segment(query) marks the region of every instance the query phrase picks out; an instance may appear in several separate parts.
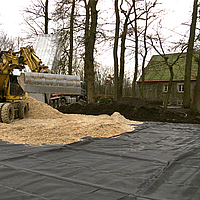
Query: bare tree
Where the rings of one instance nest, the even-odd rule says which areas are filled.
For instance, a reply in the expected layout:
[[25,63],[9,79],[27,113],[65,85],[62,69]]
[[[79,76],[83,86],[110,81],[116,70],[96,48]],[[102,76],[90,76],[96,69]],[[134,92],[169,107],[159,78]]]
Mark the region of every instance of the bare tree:
[[115,31],[114,46],[113,50],[114,64],[114,81],[115,85],[114,92],[114,100],[116,100],[120,98],[119,94],[118,90],[119,92],[119,84],[118,86],[119,82],[118,79],[119,79],[118,75],[119,71],[118,54],[119,37],[120,20],[118,1],[119,0],[115,0],[115,4],[114,2],[116,20]]
[[[188,46],[182,46],[182,50],[181,51],[173,61],[169,61],[168,58],[167,54],[165,52],[163,45],[164,45],[164,41],[163,41],[157,31],[157,38],[153,38],[149,36],[148,37],[151,42],[151,44],[155,51],[163,58],[164,62],[168,68],[170,73],[170,75],[168,89],[167,93],[165,97],[164,105],[164,109],[166,109],[168,105],[169,98],[171,93],[172,84],[174,76],[173,66],[177,63],[184,51],[187,47]],[[154,45],[154,41],[158,42],[160,50]]]
[[199,88],[200,84],[200,54],[199,52],[199,56],[196,60],[198,64],[198,71],[196,81],[196,85],[194,91],[194,96],[193,100],[192,109],[200,113],[200,100],[199,102],[200,96],[200,86]]
[[[140,89],[140,94],[142,99],[144,99],[143,89],[145,77],[145,65],[148,52],[148,51],[150,48],[147,41],[147,32],[150,26],[158,17],[159,16],[155,16],[159,13],[154,14],[154,11],[152,14],[151,11],[156,5],[157,4],[157,0],[156,0],[153,2],[148,2],[145,0],[144,13],[145,11],[144,15],[146,15],[140,20],[144,20],[144,29],[138,34],[141,35],[143,38],[143,47],[141,44],[142,48],[141,53],[140,53],[142,57],[142,81],[141,85],[139,89]],[[137,74],[136,74],[133,81],[136,81],[137,79]],[[162,12],[161,10],[160,12]],[[137,68],[137,65],[136,66]]]
[[85,26],[85,62],[84,67],[85,77],[85,81],[87,85],[87,96],[88,102],[94,103],[95,102],[94,85],[94,50],[96,38],[97,19],[98,17],[97,15],[98,13],[96,8],[98,0],[89,0],[88,4],[86,0],[84,0],[86,13]]
[[190,108],[190,103],[191,105],[190,98],[190,90],[191,72],[192,63],[194,48],[193,50],[194,46],[195,34],[196,26],[197,16],[198,0],[194,0],[193,11],[192,17],[192,21],[190,29],[190,34],[189,39],[187,52],[186,59],[185,73],[184,86],[184,90],[183,107],[186,108]]
[[[113,52],[114,54],[115,82],[115,98],[118,99],[122,97],[123,79],[124,75],[126,51],[132,49],[133,49],[131,46],[134,46],[134,57],[135,64],[134,71],[134,77],[132,83],[132,96],[136,98],[136,82],[138,77],[139,57],[139,44],[141,44],[140,37],[143,36],[144,46],[143,65],[142,63],[144,69],[147,52],[147,48],[146,39],[147,29],[151,23],[149,20],[152,17],[154,17],[154,14],[150,15],[150,10],[156,6],[157,0],[152,3],[152,2],[145,3],[144,9],[140,6],[143,4],[138,4],[140,0],[122,0],[119,8],[117,0],[115,0],[115,13],[116,17],[115,36],[114,48]],[[144,28],[138,28],[138,23],[141,24],[141,21],[145,21]],[[118,46],[121,48],[120,53],[120,62],[118,65]],[[121,34],[119,34],[120,28],[120,22],[123,27]],[[126,40],[129,40],[129,45],[126,45]],[[119,37],[121,40],[121,44],[119,45]],[[120,20],[120,12],[122,16]],[[120,63],[120,70],[118,66]],[[118,93],[116,92],[118,88]]]
[[124,14],[125,18],[123,26],[123,28],[121,36],[121,45],[120,62],[120,67],[119,84],[119,95],[120,99],[122,96],[123,84],[124,74],[125,60],[125,56],[126,44],[125,46],[126,39],[128,28],[129,22],[128,24],[130,16],[132,12],[132,9],[134,9],[135,0],[133,0],[132,3],[133,4],[128,4],[130,3],[126,1],[129,6],[128,10],[127,11],[122,8],[123,1],[121,2],[120,7],[121,12]]
[[71,13],[70,18],[70,46],[69,55],[69,59],[68,74],[71,75],[72,75],[72,69],[73,53],[73,49],[74,51],[73,46],[73,42],[74,44],[73,38],[74,22],[74,14],[75,4],[75,0],[73,0],[72,3]]
[[[116,18],[115,37],[113,53],[114,57],[114,63],[115,83],[115,95],[114,99],[116,100],[122,98],[123,84],[124,77],[125,63],[125,59],[126,43],[127,31],[128,33],[129,18],[132,13],[133,8],[133,4],[126,0],[122,0],[119,7],[118,2],[118,0],[115,0],[114,4],[115,6],[115,12]],[[124,19],[122,31],[121,35],[119,36],[120,23],[120,19],[119,10],[124,15]],[[118,61],[118,51],[119,41],[118,43],[119,37],[121,38],[120,53],[120,68],[119,70]],[[128,6],[127,10],[124,10],[123,5],[124,7],[124,1],[126,4],[126,6]]]
[[0,31],[0,51],[7,51],[11,49],[14,50],[14,49],[17,44],[15,44],[15,41],[17,40],[8,37],[8,36],[4,31]]
[[132,84],[132,96],[135,97],[136,97],[136,85],[138,70],[138,48],[139,50],[138,43],[139,38],[138,33],[138,24],[137,26],[138,18],[136,6],[136,2],[133,0],[134,14],[135,15],[134,20],[134,26],[133,26],[135,38],[135,65],[134,78]]
[[55,26],[54,31],[58,36],[59,34],[60,43],[62,54],[58,68],[62,73],[75,74],[79,73],[79,69],[80,64],[83,65],[84,51],[84,38],[85,26],[84,22],[85,18],[85,13],[84,2],[79,0],[57,0],[56,3],[56,7],[53,16],[54,23],[56,23],[56,28]]
[[45,2],[44,11],[45,25],[44,23],[45,28],[45,32],[43,33],[48,34],[48,26],[49,22],[48,11],[48,6],[49,0],[46,0]]
[[149,12],[147,12],[147,4],[145,0],[145,9],[146,13],[145,18],[145,25],[143,39],[144,48],[144,52],[142,64],[142,83],[140,89],[140,94],[142,99],[144,99],[143,89],[144,85],[145,75],[145,63],[148,51],[147,44],[147,30],[148,26]]
[[25,23],[27,25],[27,29],[24,31],[27,33],[27,37],[32,38],[30,37],[36,36],[40,34],[48,34],[49,20],[50,20],[49,15],[48,8],[49,4],[49,0],[33,0],[35,1],[31,1],[31,4],[23,10],[23,14]]

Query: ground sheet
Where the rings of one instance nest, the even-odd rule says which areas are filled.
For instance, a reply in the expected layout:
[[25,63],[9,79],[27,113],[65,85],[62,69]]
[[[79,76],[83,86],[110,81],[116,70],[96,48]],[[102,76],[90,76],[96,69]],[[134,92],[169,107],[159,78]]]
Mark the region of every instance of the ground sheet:
[[122,135],[110,138],[94,138],[88,137],[79,142],[63,145],[57,145],[31,146],[12,144],[4,141],[0,141],[0,199],[10,199],[14,200],[25,199],[36,199],[40,200],[44,199],[57,200],[65,199],[70,200],[88,200],[92,199],[99,200],[114,200],[118,199],[125,200],[133,199],[142,200],[167,200],[171,199],[178,200],[200,200],[200,124],[176,124],[157,122],[150,122],[138,125],[133,132],[122,133]]

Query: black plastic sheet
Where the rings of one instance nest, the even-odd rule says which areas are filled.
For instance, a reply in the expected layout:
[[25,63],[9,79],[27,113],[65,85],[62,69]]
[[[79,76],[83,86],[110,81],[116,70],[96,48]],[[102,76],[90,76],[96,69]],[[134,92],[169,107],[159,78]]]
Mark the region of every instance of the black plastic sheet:
[[166,200],[172,199],[179,200],[200,200],[200,125],[159,123],[152,123],[139,124],[133,132],[125,133],[118,137],[110,138],[96,138],[86,137],[83,141],[71,144],[47,146],[34,146],[16,145],[1,141],[0,142],[0,199],[39,199],[47,199],[56,200],[60,199],[79,200],[79,199],[112,200],[120,199],[123,200]]

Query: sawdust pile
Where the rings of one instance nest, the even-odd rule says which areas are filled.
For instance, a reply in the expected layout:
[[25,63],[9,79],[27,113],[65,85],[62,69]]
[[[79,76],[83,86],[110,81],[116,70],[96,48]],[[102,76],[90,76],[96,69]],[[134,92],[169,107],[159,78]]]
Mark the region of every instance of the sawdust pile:
[[28,118],[35,119],[55,119],[63,117],[64,115],[57,110],[52,108],[52,107],[47,104],[44,103],[36,100],[28,95],[27,94],[25,102],[29,103],[30,111],[29,109],[29,114]]
[[28,118],[23,119],[21,120],[17,119],[11,124],[0,123],[0,139],[16,144],[36,145],[51,144],[67,144],[79,141],[83,138],[88,136],[95,137],[114,137],[121,134],[125,132],[131,131],[135,128],[129,124],[137,124],[141,122],[130,121],[126,119],[121,115],[119,113],[115,113],[111,116],[107,115],[101,115],[97,116],[74,114],[63,114],[44,103],[38,101],[29,96],[28,96],[26,100],[29,104],[30,109]]

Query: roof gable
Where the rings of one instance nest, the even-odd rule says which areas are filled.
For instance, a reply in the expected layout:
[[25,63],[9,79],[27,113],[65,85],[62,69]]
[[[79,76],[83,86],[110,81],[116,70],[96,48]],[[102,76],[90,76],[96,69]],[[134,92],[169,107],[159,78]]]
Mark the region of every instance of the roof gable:
[[[145,69],[145,81],[168,81],[170,77],[170,72],[168,66],[165,64],[164,59],[162,56],[158,55],[153,55],[146,68]],[[185,70],[186,53],[183,53],[180,57],[179,59],[173,67],[174,75],[174,79],[172,80],[184,80]],[[191,79],[196,79],[198,67],[198,63],[194,60],[199,57],[199,52],[195,52],[193,57],[192,70],[191,75]],[[176,53],[174,54],[167,54],[169,64],[172,64],[177,58],[179,54],[180,53]],[[142,77],[141,76],[139,81],[141,81]]]

